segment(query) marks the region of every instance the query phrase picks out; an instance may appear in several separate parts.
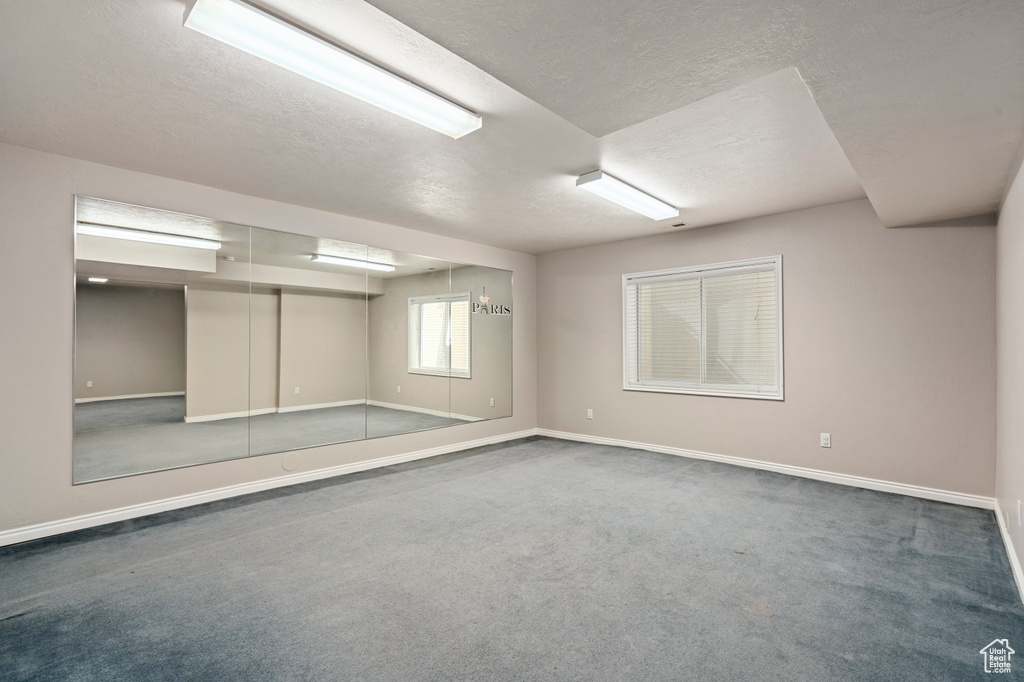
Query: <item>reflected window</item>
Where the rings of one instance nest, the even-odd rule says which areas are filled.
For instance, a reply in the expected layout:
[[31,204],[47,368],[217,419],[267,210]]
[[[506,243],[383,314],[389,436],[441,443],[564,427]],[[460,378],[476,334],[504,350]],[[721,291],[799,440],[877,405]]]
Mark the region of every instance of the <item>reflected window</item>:
[[409,298],[409,373],[415,373],[470,378],[470,293],[415,297]]

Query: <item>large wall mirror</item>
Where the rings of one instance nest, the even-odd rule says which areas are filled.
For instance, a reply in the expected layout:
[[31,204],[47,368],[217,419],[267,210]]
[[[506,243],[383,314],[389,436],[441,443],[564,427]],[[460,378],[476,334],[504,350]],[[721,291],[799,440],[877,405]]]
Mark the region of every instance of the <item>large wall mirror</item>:
[[76,278],[73,475],[75,484],[167,469],[443,427],[512,415],[512,272],[232,223],[87,197],[76,197]]

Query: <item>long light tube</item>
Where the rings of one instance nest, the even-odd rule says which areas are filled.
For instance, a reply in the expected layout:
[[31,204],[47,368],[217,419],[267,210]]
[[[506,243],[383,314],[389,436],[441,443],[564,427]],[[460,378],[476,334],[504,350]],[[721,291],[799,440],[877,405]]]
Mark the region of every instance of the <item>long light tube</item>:
[[315,254],[311,257],[313,262],[321,262],[358,268],[372,270],[387,272],[391,272],[395,270],[395,266],[388,264],[339,257],[321,254]]
[[609,175],[601,170],[597,170],[578,177],[576,186],[595,194],[629,209],[656,220],[678,217],[679,213],[678,209],[647,194]]
[[175,235],[84,223],[77,223],[77,232],[81,234],[126,240],[212,250],[219,250],[223,246],[219,241]]
[[94,283],[108,283],[108,278],[93,277],[89,277],[87,282]]
[[454,138],[459,138],[482,127],[482,117],[470,111],[273,16],[240,0],[191,0],[185,11],[184,26],[347,94]]

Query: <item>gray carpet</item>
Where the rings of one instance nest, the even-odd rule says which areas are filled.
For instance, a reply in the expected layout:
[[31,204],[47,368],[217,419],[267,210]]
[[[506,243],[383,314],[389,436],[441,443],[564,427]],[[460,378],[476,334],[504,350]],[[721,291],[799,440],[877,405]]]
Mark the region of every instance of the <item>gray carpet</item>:
[[461,420],[376,406],[357,405],[185,424],[185,397],[170,396],[82,403],[75,406],[74,477],[75,482],[92,481],[139,473],[334,443],[393,435],[463,423]]
[[1024,653],[1024,617],[992,512],[868,491],[679,457],[544,439],[533,439],[204,505],[0,550],[0,678],[16,680],[983,680],[981,648],[998,636]]

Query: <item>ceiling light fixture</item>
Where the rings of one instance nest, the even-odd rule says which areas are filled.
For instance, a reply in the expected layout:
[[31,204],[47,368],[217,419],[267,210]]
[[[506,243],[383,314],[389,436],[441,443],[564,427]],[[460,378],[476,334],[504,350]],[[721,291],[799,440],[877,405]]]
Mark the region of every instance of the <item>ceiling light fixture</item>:
[[395,266],[393,265],[368,261],[333,256],[320,254],[315,254],[311,257],[313,262],[320,262],[364,269],[387,272],[391,272],[395,270]]
[[609,175],[601,170],[597,170],[578,177],[576,186],[595,194],[629,209],[656,220],[661,220],[679,216],[678,209],[647,194]]
[[306,77],[456,139],[482,127],[482,117],[425,89],[240,0],[190,0],[184,14],[184,26]]
[[109,282],[107,278],[93,277],[89,277],[87,282],[94,283],[100,283],[100,284]]
[[134,241],[212,250],[219,250],[222,246],[221,242],[213,240],[160,233],[85,223],[77,223],[77,230],[79,234]]

